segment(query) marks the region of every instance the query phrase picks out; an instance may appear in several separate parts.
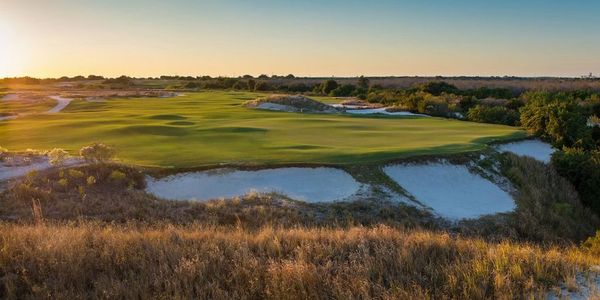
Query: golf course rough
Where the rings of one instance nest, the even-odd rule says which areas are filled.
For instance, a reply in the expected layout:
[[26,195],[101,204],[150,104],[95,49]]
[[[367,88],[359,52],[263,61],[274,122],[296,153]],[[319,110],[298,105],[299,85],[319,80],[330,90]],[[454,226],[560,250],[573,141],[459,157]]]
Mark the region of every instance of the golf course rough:
[[250,164],[271,165],[301,163],[328,164],[352,164],[383,161],[403,157],[426,154],[448,154],[483,149],[490,141],[522,137],[526,134],[517,128],[506,126],[476,123],[429,117],[406,117],[375,115],[361,116],[334,114],[317,114],[268,111],[246,108],[242,103],[265,95],[253,93],[212,91],[208,92],[188,93],[184,96],[169,98],[116,98],[101,102],[90,102],[83,100],[74,100],[58,114],[32,114],[19,118],[0,122],[0,145],[13,151],[32,149],[48,150],[56,147],[63,148],[75,155],[82,146],[95,142],[101,142],[114,146],[118,151],[118,157],[121,161],[138,165],[183,168],[203,166]]

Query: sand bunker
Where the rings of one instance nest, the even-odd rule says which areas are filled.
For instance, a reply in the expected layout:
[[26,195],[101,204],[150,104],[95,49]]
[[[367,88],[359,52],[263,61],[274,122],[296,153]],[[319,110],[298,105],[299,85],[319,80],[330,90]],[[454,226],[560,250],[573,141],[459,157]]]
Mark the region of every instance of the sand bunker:
[[469,171],[466,166],[454,165],[443,162],[425,164],[391,165],[384,168],[385,173],[416,198],[420,202],[432,208],[434,212],[445,218],[453,220],[476,218],[485,215],[514,211],[515,203],[509,194],[501,189],[496,185],[480,176]]
[[513,153],[520,156],[527,156],[546,163],[550,162],[552,153],[556,151],[550,144],[543,142],[539,140],[525,140],[499,145],[497,147],[498,151],[503,152],[508,152]]
[[346,109],[345,112],[351,114],[365,115],[372,114],[380,114],[384,115],[401,116],[416,116],[429,117],[429,116],[421,114],[417,114],[406,111],[395,111],[391,112],[387,110],[390,109],[385,107],[384,108],[362,109]]
[[207,200],[221,198],[230,198],[243,195],[252,191],[265,192],[276,192],[287,196],[293,199],[309,202],[327,202],[346,199],[356,193],[361,185],[347,173],[341,170],[333,168],[320,167],[318,168],[284,168],[249,171],[226,169],[179,174],[159,179],[148,178],[147,191],[161,198],[177,200]]
[[334,107],[298,94],[294,96],[288,95],[274,95],[246,102],[245,104],[247,107],[254,108],[271,110],[293,112],[302,112],[325,113],[339,113],[340,111]]

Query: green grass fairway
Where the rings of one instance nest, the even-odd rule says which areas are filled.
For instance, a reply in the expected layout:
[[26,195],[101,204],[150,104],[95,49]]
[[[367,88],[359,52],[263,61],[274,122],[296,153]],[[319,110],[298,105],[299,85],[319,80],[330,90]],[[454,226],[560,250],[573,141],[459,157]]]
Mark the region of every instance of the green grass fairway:
[[491,140],[525,136],[524,132],[516,128],[435,118],[304,114],[253,110],[240,106],[243,101],[256,98],[257,94],[236,92],[202,92],[174,98],[111,99],[104,102],[90,102],[75,100],[61,113],[51,115],[39,114],[8,121],[0,121],[0,146],[13,150],[63,148],[75,154],[81,146],[97,141],[113,145],[119,152],[118,157],[125,162],[149,166],[176,167],[192,167],[224,163],[239,164],[331,163],[336,164],[346,164],[378,161],[419,154],[446,154],[481,149]]

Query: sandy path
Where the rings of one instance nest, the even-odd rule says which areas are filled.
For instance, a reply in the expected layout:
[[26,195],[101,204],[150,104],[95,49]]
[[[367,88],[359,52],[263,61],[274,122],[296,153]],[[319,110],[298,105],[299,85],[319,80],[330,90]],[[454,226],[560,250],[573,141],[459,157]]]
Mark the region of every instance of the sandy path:
[[[50,98],[57,101],[58,102],[56,106],[49,110],[43,113],[57,113],[61,111],[68,106],[73,99],[71,98],[64,98],[60,96],[49,96],[49,98]],[[18,115],[6,116],[0,117],[0,121],[11,120],[15,119],[21,116],[31,115],[29,114],[20,114]],[[9,94],[2,98],[3,101],[7,101],[14,100],[17,98],[17,94]]]
[[58,96],[50,96],[49,98],[56,100],[58,103],[55,107],[47,111],[46,113],[57,113],[61,111],[68,106],[73,99],[69,98],[65,98]]

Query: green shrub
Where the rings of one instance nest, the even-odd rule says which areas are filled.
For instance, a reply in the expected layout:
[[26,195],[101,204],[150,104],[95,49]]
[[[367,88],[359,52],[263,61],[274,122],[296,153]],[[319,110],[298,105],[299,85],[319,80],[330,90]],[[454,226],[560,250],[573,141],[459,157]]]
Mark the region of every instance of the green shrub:
[[600,151],[597,150],[588,152],[581,149],[566,148],[562,151],[556,152],[552,157],[552,164],[560,175],[569,180],[576,188],[584,204],[589,207],[598,214],[600,214]]
[[468,110],[467,115],[468,120],[476,122],[485,123],[501,124],[513,126],[517,125],[519,121],[519,113],[516,111],[508,109],[502,106],[491,106],[477,105]]
[[587,119],[584,115],[582,109],[574,99],[560,93],[553,94],[542,92],[526,94],[527,104],[520,109],[520,121],[522,126],[541,137],[550,140],[557,148],[568,147],[581,147],[587,149],[593,147],[592,130],[587,125]]
[[63,178],[59,180],[58,179],[58,184],[63,187],[64,187],[68,186],[69,182],[68,179],[64,178]]
[[118,170],[113,170],[115,171],[112,171],[109,177],[111,180],[120,181],[124,180],[127,177],[126,174]]
[[93,176],[89,176],[86,180],[87,185],[94,185],[97,181],[95,177]]
[[80,156],[87,162],[92,163],[103,163],[108,161],[115,156],[116,152],[113,148],[102,143],[94,143],[94,144],[81,148],[80,152]]
[[337,82],[338,81],[332,80],[334,79],[330,79],[322,82],[319,88],[320,88],[320,93],[325,94],[323,95],[328,95],[339,86]]
[[62,149],[58,148],[54,148],[54,149],[50,151],[47,155],[49,159],[49,163],[53,166],[62,166],[68,156],[68,152]]
[[582,242],[582,247],[593,254],[593,255],[600,256],[600,231],[597,231],[595,235],[596,236],[589,237],[583,244]]
[[84,177],[84,173],[78,170],[73,169],[69,169],[68,172],[69,176],[76,179],[82,178]]

